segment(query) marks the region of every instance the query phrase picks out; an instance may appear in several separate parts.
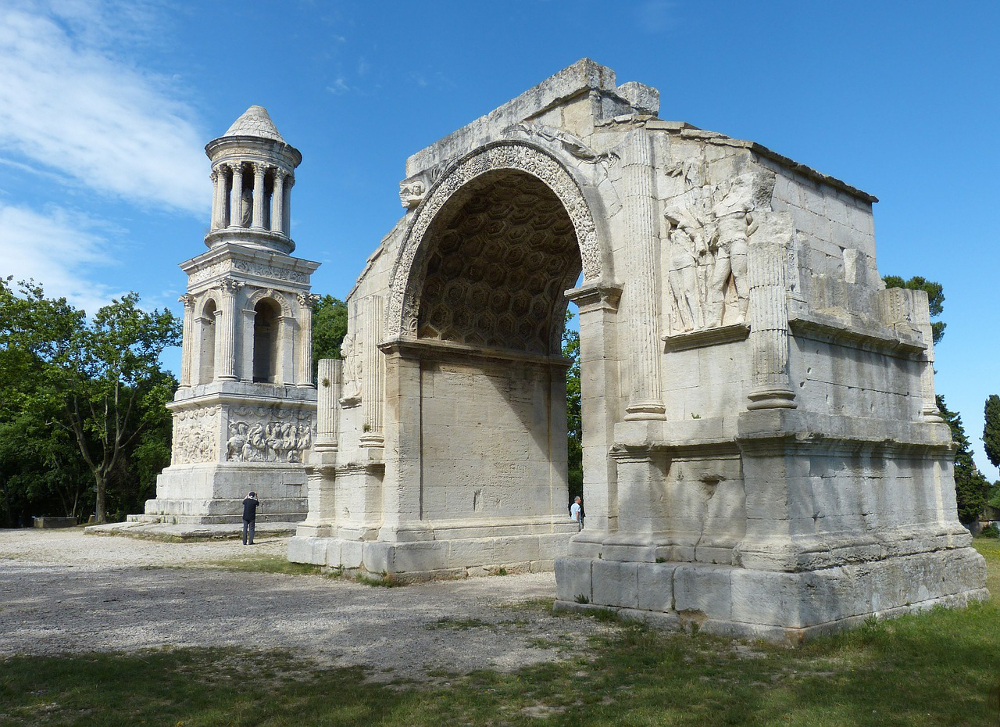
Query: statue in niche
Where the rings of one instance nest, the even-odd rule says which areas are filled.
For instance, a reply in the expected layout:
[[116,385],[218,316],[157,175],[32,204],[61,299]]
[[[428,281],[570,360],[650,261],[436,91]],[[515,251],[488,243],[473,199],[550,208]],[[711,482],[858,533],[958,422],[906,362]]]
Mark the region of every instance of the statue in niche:
[[248,187],[243,187],[241,195],[241,208],[240,225],[243,227],[250,227],[252,219],[253,197],[252,189]]
[[341,348],[341,355],[344,361],[343,370],[343,389],[345,393],[340,403],[344,406],[355,406],[359,404],[362,398],[361,383],[363,368],[361,352],[361,341],[352,333],[344,338]]

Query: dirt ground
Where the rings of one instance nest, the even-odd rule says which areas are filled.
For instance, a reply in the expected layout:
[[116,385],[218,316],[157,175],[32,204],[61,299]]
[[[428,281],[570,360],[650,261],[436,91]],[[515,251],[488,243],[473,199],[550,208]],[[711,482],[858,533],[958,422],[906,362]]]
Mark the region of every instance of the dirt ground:
[[324,664],[339,666],[363,665],[375,679],[425,679],[431,671],[466,672],[478,669],[512,670],[527,664],[563,658],[587,649],[587,636],[615,627],[593,619],[553,614],[547,606],[556,597],[553,573],[499,576],[386,588],[312,575],[288,575],[224,570],[218,562],[286,552],[287,537],[265,537],[251,548],[236,541],[172,543],[85,534],[82,530],[0,530],[0,659],[11,655],[101,651],[130,651],[167,646],[182,647],[233,646],[258,650],[288,649]]

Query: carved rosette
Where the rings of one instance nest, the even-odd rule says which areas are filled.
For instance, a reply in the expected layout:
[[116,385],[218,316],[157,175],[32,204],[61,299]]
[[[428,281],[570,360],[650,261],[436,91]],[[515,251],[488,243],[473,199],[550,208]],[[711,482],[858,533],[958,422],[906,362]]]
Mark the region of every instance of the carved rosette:
[[528,173],[545,183],[559,198],[572,222],[580,250],[585,281],[594,281],[603,278],[603,262],[596,227],[588,205],[580,189],[562,164],[546,152],[525,143],[511,141],[492,144],[474,152],[457,163],[435,186],[417,209],[392,270],[386,307],[387,338],[396,338],[404,331],[415,337],[417,326],[417,308],[421,282],[413,272],[414,260],[431,225],[448,200],[468,182],[487,172],[507,169]]

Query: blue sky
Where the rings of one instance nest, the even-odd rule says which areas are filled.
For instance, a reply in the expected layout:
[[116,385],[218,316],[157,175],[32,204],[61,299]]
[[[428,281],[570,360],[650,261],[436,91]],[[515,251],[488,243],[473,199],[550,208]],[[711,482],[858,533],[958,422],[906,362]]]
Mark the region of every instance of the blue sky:
[[[221,134],[251,104],[265,105],[285,139],[304,153],[293,194],[292,229],[298,255],[324,263],[314,277],[314,291],[344,297],[374,246],[402,214],[397,195],[406,157],[584,56],[615,69],[619,83],[633,79],[660,88],[661,117],[752,140],[880,197],[874,218],[881,274],[922,275],[944,284],[946,336],[937,350],[937,389],[962,416],[982,470],[993,480],[998,474],[981,452],[982,414],[986,396],[1000,392],[998,327],[989,311],[1000,268],[995,222],[1000,195],[996,133],[1000,116],[1000,2],[620,2],[515,0],[505,3],[450,2],[188,1],[0,0],[0,275],[33,278],[91,312],[118,294],[136,289],[147,306],[168,306],[178,315],[185,279],[176,264],[202,252],[212,193],[203,145]],[[165,358],[178,369],[177,351]]]

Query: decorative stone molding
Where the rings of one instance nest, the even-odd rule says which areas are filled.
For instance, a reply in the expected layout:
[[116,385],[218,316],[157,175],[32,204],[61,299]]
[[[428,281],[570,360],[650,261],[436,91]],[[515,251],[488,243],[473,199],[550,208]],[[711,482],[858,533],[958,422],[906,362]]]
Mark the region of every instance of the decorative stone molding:
[[280,267],[247,261],[245,260],[236,259],[232,261],[232,268],[248,274],[255,275],[266,278],[275,278],[288,281],[302,283],[308,282],[308,275],[304,273]]
[[429,229],[446,203],[467,183],[486,173],[499,170],[521,171],[536,177],[552,190],[562,203],[573,225],[582,260],[584,279],[590,281],[602,279],[604,262],[596,227],[587,202],[578,186],[563,165],[548,153],[523,142],[504,141],[488,145],[459,160],[435,185],[418,208],[401,245],[400,251],[391,273],[386,310],[387,338],[397,338],[404,334],[417,336],[419,297],[423,282],[421,272],[413,268]]

